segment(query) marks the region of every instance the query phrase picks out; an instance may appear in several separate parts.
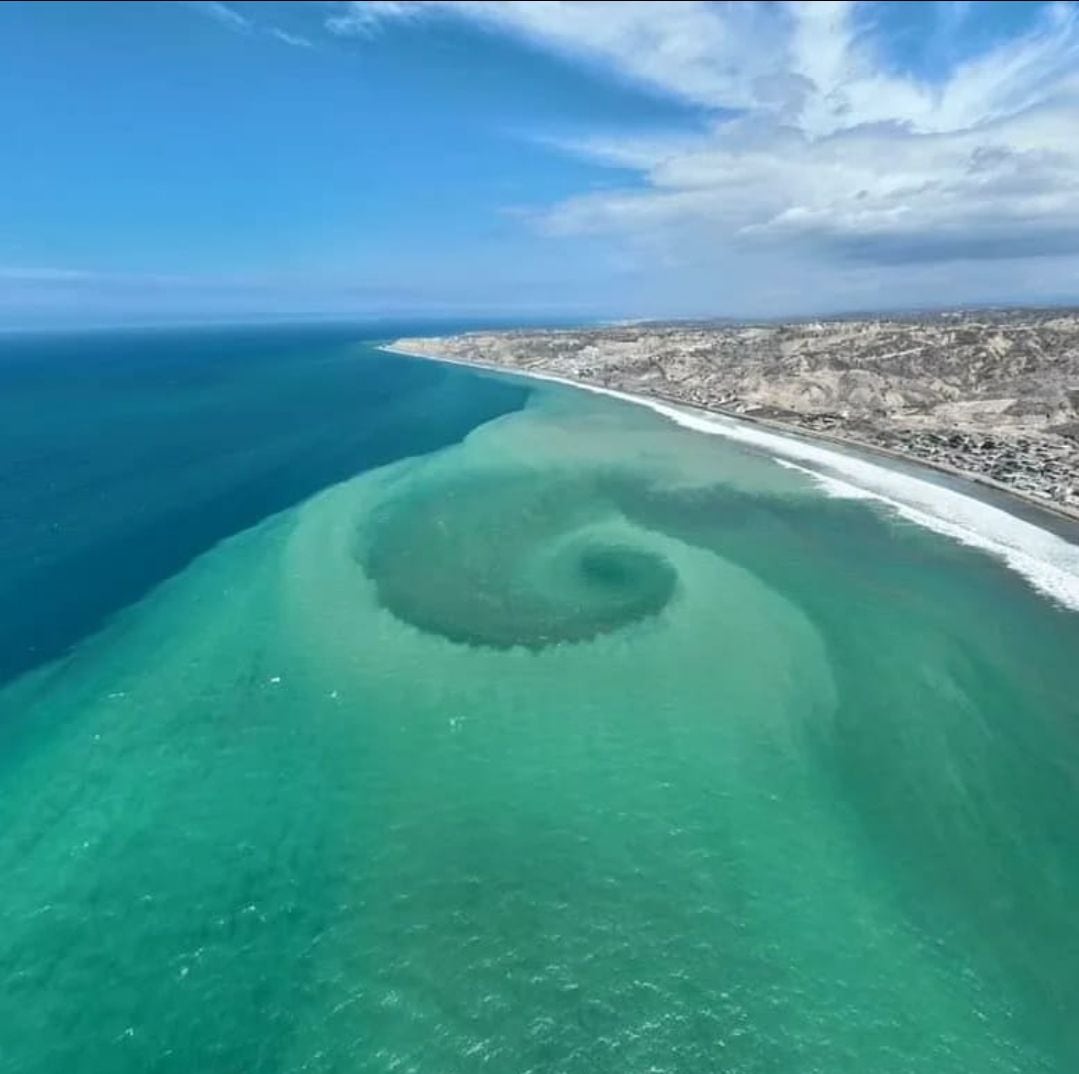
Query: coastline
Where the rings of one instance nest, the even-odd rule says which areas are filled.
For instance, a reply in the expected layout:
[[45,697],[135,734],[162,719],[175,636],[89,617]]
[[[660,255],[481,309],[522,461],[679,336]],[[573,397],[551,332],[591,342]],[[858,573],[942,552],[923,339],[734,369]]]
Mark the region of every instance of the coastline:
[[386,344],[377,348],[391,354],[481,369],[493,373],[519,376],[546,381],[610,396],[655,410],[654,404],[754,426],[810,443],[828,443],[903,464],[916,472],[922,469],[939,473],[981,486],[998,494],[1004,501],[1015,500],[1019,505],[1050,516],[1054,520],[1075,525],[1079,537],[1079,511],[1029,494],[980,474],[944,463],[906,454],[883,446],[829,431],[807,429],[795,424],[716,407],[700,407],[660,393],[646,394],[601,386],[583,380],[511,366],[431,354]]
[[[709,435],[718,435],[767,452],[780,465],[804,471],[829,497],[852,499],[875,499],[906,521],[992,555],[1058,605],[1079,613],[1079,520],[1065,511],[1051,511],[1042,503],[958,470],[926,465],[920,460],[833,435],[824,436],[777,422],[724,413],[606,387],[553,374],[473,360],[445,357],[386,343],[378,348],[393,355],[469,367],[498,375],[519,376],[604,395],[647,408],[684,427]],[[971,489],[960,489],[940,481],[940,477],[968,483]]]

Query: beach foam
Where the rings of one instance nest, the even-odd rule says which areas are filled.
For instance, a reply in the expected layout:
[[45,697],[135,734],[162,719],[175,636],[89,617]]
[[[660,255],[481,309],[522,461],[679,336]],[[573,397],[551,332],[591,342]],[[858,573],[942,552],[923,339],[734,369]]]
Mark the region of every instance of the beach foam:
[[[807,473],[827,496],[876,500],[911,523],[995,556],[1044,594],[1069,609],[1079,611],[1079,548],[1061,537],[975,497],[817,443],[811,443],[745,422],[719,415],[698,413],[643,396],[580,382],[550,374],[480,365],[495,372],[553,382],[644,406],[686,428],[710,435],[717,435],[766,452],[777,462]],[[463,362],[384,347],[389,352],[476,367],[477,363]]]

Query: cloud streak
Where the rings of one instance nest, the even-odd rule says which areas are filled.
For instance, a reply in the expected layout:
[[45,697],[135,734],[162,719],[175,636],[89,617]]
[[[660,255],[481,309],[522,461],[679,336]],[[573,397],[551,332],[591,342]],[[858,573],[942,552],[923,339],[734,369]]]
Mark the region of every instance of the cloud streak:
[[186,6],[207,16],[232,29],[245,31],[253,28],[250,20],[228,5],[214,0],[187,0]]
[[286,31],[274,26],[267,26],[257,23],[246,15],[242,14],[234,7],[216,0],[185,0],[185,6],[209,17],[227,28],[240,33],[262,33],[292,47],[309,48],[315,47],[313,42],[304,36]]

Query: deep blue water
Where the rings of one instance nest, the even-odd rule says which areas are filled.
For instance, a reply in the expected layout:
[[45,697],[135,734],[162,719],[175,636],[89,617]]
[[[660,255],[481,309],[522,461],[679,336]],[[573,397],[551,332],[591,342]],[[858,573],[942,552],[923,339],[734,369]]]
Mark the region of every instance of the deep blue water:
[[[442,365],[391,357],[375,349],[377,341],[434,329],[428,325],[379,323],[376,328],[333,326],[153,329],[0,336],[0,608],[0,681],[60,654],[211,545],[331,483],[403,456],[427,452],[458,440],[474,426],[522,405],[528,390]],[[439,330],[459,330],[463,325],[438,325]]]

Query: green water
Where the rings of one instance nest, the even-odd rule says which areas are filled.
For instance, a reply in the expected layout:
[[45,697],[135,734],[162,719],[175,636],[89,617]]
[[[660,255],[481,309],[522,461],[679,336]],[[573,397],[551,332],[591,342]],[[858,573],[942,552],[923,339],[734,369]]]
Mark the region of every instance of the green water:
[[804,476],[636,409],[562,390],[541,391],[526,409],[480,427],[462,444],[363,474],[217,546],[60,662],[27,675],[0,693],[0,1072],[50,1072],[652,1072],[977,1074],[1079,1070],[1079,810],[1079,616],[1056,607],[993,559],[898,520],[872,504],[826,499]]

